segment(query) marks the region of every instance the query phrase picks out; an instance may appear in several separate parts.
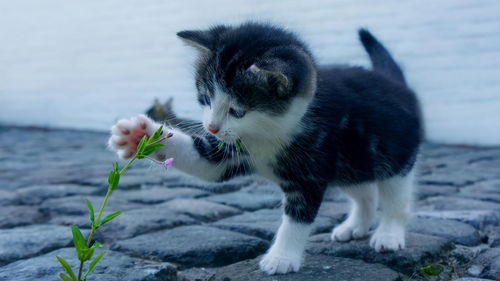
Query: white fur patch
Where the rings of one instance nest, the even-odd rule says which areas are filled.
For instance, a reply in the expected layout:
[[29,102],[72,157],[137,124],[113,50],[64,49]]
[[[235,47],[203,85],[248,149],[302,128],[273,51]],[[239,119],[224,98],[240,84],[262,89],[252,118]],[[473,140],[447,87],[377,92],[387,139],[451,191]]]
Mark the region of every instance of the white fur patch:
[[378,194],[375,183],[365,184],[357,186],[353,186],[342,188],[342,190],[348,195],[351,200],[352,206],[348,218],[334,229],[331,236],[332,240],[343,242],[353,239],[358,239],[366,237],[369,230],[374,221],[376,211]]
[[195,148],[191,136],[184,134],[181,130],[174,129],[172,137],[164,141],[165,146],[157,151],[163,153],[169,157],[175,158],[174,167],[179,169],[187,173],[209,181],[218,180],[226,168],[228,163],[226,162],[218,164],[219,163],[212,163],[201,156]]
[[381,208],[381,218],[380,223],[370,240],[370,244],[377,252],[392,251],[396,251],[405,247],[405,229],[408,218],[409,218],[413,194],[413,184],[414,172],[412,171],[405,176],[398,176],[379,182],[379,197]]
[[294,135],[298,134],[303,130],[300,121],[307,110],[308,104],[308,100],[303,98],[296,98],[292,102],[289,109],[283,114],[279,116],[271,116],[268,114],[260,112],[249,112],[245,118],[241,119],[241,123],[235,126],[234,130],[241,138],[244,144],[250,153],[257,173],[274,181],[279,184],[279,180],[274,176],[270,166],[276,158],[276,154],[293,139]]
[[300,268],[302,261],[302,257],[307,239],[311,229],[311,224],[304,224],[293,221],[290,217],[284,215],[282,223],[276,235],[274,243],[267,253],[259,263],[261,270],[268,274],[284,274],[290,272],[297,272]]
[[370,246],[374,248],[377,252],[381,252],[396,251],[405,248],[405,224],[403,223],[392,221],[393,222],[386,221],[381,223],[372,236],[370,240]]

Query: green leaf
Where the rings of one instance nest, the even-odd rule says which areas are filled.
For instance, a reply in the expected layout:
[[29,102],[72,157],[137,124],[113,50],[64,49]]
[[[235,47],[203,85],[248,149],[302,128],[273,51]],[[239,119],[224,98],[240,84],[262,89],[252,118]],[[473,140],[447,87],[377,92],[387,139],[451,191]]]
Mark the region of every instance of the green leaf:
[[114,169],[114,171],[118,172],[119,168],[118,162],[115,162],[113,167]]
[[71,226],[71,230],[72,230],[74,244],[78,255],[79,260],[83,260],[84,256],[85,253],[88,248],[87,248],[85,240],[81,232],[77,226]]
[[118,186],[120,178],[120,174],[119,172],[115,172],[114,182],[113,182],[112,186],[112,190],[113,190]]
[[148,138],[145,134],[141,139],[137,147],[137,154],[140,155],[141,155],[146,143],[148,139]]
[[164,144],[158,143],[153,143],[155,144],[150,144],[145,147],[142,153],[142,156],[146,156],[150,154],[156,150],[164,146]]
[[161,125],[148,140],[147,143],[149,144],[158,140],[162,133],[163,129],[163,125]]
[[101,226],[123,213],[123,211],[119,211],[114,213],[113,213],[105,217],[105,218],[101,220],[100,225]]
[[87,270],[84,274],[83,276],[83,280],[85,281],[88,275],[93,269],[98,262],[106,253],[107,252],[102,252],[91,262]]
[[95,217],[94,209],[90,201],[88,200],[86,200],[86,204],[89,210],[90,219],[92,223],[92,225],[94,225]]
[[66,280],[65,278],[61,277],[61,275],[63,275],[67,278],[68,278],[67,280],[76,280],[76,277],[71,268],[71,267],[68,262],[63,259],[63,258],[56,256],[57,259],[65,270],[71,277],[71,279],[62,273],[60,276],[63,280],[67,281]]
[[92,258],[95,249],[91,248],[88,248],[84,250],[82,256],[82,261],[86,261]]
[[224,143],[225,142],[219,142],[217,146],[218,149],[221,149],[223,147]]
[[96,247],[102,247],[102,244],[98,242],[95,242],[91,247],[85,250],[84,249],[83,260],[84,261],[90,260],[93,257],[94,251]]
[[108,184],[111,185],[114,180],[114,172],[116,171],[112,170],[114,171],[110,171],[110,173],[108,175]]
[[439,275],[440,273],[444,271],[444,267],[442,265],[436,264],[428,264],[420,268],[420,272],[424,277],[435,276]]
[[113,184],[114,188],[112,189],[116,188],[117,184],[118,185],[120,178],[120,173],[115,171],[115,176]]
[[112,170],[108,175],[108,184],[111,185],[112,185],[115,180],[116,171]]
[[120,173],[115,170],[109,173],[108,178],[109,188],[112,190],[114,190],[118,185],[120,178]]
[[66,275],[62,273],[58,276],[63,280],[66,281],[72,281],[77,279],[72,279]]

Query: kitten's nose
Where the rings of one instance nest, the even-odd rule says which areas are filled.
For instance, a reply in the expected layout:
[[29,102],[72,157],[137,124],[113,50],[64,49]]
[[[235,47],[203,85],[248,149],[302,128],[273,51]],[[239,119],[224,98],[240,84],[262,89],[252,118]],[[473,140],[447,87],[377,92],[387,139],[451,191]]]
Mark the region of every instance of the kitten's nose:
[[208,131],[214,134],[216,134],[220,129],[220,128],[211,124],[208,127]]

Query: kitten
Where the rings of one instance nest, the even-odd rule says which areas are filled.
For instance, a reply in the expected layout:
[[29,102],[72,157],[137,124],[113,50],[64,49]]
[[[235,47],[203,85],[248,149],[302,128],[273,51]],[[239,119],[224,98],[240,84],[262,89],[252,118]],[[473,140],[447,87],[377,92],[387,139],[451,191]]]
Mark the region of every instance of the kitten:
[[[378,200],[380,201],[382,218],[371,238],[370,245],[377,251],[391,251],[403,248],[405,244],[405,224],[409,215],[412,192],[413,168],[423,134],[419,106],[415,95],[407,86],[401,70],[385,48],[366,30],[359,30],[360,39],[374,66],[372,71],[357,67],[318,66],[306,45],[293,34],[279,27],[256,23],[246,23],[236,27],[217,26],[205,31],[183,31],[176,35],[199,50],[196,79],[198,101],[204,109],[203,130],[174,129],[174,136],[165,141],[165,146],[153,156],[160,160],[173,156],[177,168],[207,180],[224,180],[236,175],[254,173],[267,177],[277,183],[284,193],[284,215],[272,246],[260,262],[260,269],[269,274],[281,274],[299,270],[306,242],[327,186],[332,185],[340,187],[352,200],[353,206],[347,219],[333,230],[331,238],[340,242],[366,237],[373,222]],[[131,157],[135,150],[138,135],[150,134],[161,125],[144,116],[139,116],[132,119],[119,121],[112,129],[112,136],[109,142],[122,158]]]

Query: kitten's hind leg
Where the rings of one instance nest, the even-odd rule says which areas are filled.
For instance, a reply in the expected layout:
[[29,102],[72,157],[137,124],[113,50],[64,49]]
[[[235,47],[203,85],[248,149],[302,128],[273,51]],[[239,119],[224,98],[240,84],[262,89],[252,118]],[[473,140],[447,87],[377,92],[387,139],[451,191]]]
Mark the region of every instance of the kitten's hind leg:
[[402,176],[398,176],[385,180],[379,182],[379,195],[381,210],[381,218],[380,223],[371,238],[370,244],[377,252],[393,251],[405,248],[405,229],[408,218],[409,218],[413,194],[413,170],[407,174]]
[[347,219],[339,225],[334,228],[331,236],[332,240],[343,242],[355,239],[359,239],[367,236],[369,230],[374,221],[377,204],[377,196],[378,198],[377,189],[375,183],[368,183],[359,185],[340,188],[342,191],[347,194],[352,203],[350,212]]
[[317,214],[323,196],[324,188],[312,185],[308,187],[307,195],[301,191],[286,192],[285,211],[282,222],[275,237],[274,243],[260,262],[260,269],[268,274],[284,274],[290,272],[297,272],[301,266],[304,249],[311,230],[311,226]]

